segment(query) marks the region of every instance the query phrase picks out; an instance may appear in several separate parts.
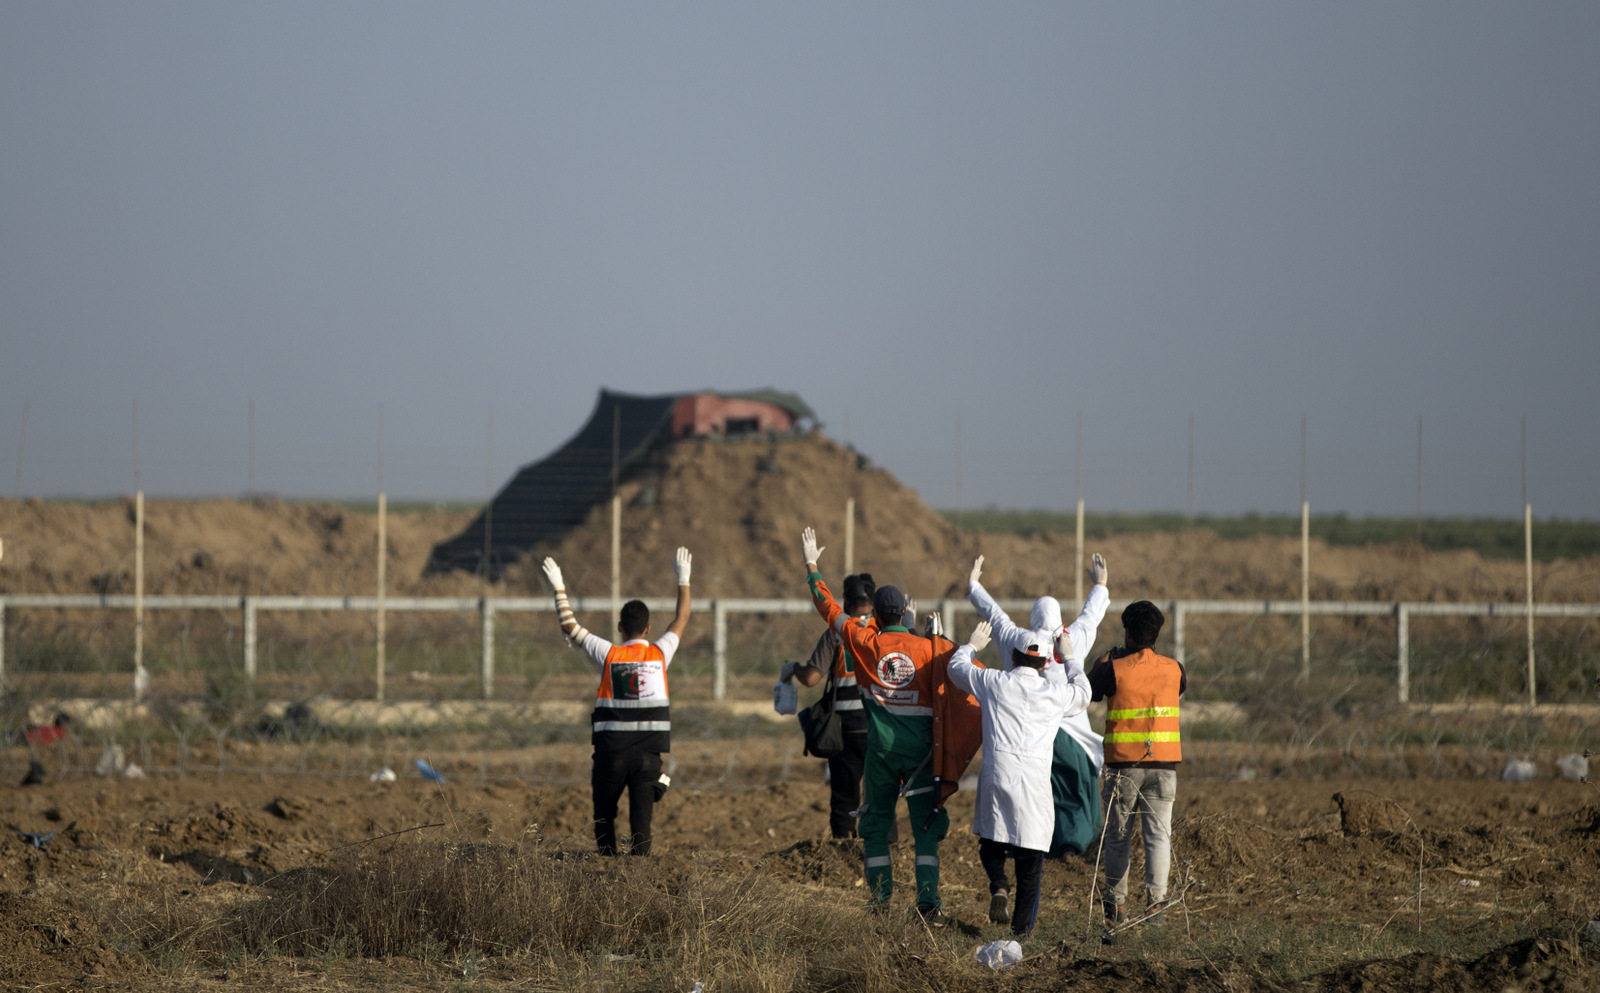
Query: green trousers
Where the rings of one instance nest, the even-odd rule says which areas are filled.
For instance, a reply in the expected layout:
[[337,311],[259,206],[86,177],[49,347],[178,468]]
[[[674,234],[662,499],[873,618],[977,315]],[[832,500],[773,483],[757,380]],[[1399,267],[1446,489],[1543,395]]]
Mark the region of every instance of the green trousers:
[[1048,854],[1052,858],[1083,854],[1100,834],[1102,819],[1098,778],[1083,748],[1063,730],[1058,729],[1054,744],[1051,779],[1055,818],[1052,844]]
[[894,822],[900,789],[914,773],[906,797],[916,856],[915,872],[918,908],[922,909],[939,908],[939,844],[948,832],[949,816],[942,808],[930,819],[937,798],[931,768],[922,764],[922,756],[908,757],[900,754],[869,751],[862,784],[862,797],[865,808],[858,827],[863,841],[865,876],[871,899],[876,904],[888,903],[893,891],[893,875],[889,849],[889,835]]

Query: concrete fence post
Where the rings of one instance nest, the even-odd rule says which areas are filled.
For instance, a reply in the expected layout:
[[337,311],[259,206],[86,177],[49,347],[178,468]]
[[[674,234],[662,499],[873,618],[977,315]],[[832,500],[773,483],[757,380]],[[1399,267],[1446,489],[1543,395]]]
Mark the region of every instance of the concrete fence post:
[[716,599],[712,601],[713,627],[713,700],[720,701],[725,699],[727,671],[727,609],[723,600]]
[[1396,603],[1395,608],[1396,617],[1397,681],[1397,692],[1398,702],[1404,704],[1409,702],[1409,610],[1405,603]]
[[1525,503],[1525,536],[1526,602],[1527,674],[1526,678],[1528,704],[1531,708],[1537,705],[1536,660],[1535,656],[1534,605],[1532,535],[1531,503]]
[[486,597],[481,600],[481,616],[482,620],[480,681],[482,697],[487,700],[493,697],[495,622],[495,608],[493,602]]
[[945,637],[958,644],[965,642],[956,642],[955,616],[956,610],[956,601],[949,599],[945,599],[940,602],[940,609],[941,617],[944,628]]
[[1186,615],[1184,601],[1173,601],[1172,609],[1173,613],[1173,647],[1175,660],[1182,664],[1186,663],[1186,636],[1185,625]]
[[1303,499],[1301,511],[1301,608],[1300,612],[1301,628],[1301,645],[1300,656],[1302,681],[1308,680],[1310,672],[1311,619],[1309,605],[1309,503]]
[[375,637],[375,699],[380,702],[384,700],[386,688],[386,612],[385,608],[387,543],[386,534],[386,494],[380,491],[378,498],[376,584]]
[[1083,588],[1085,576],[1084,551],[1084,513],[1085,507],[1083,499],[1078,498],[1076,506],[1075,551],[1075,602],[1080,609],[1084,601],[1084,592]]
[[136,532],[135,538],[134,663],[133,696],[135,701],[143,700],[148,679],[143,660],[143,653],[145,629],[144,612],[144,548],[145,516],[144,495],[141,489],[135,495]]
[[253,683],[257,674],[257,609],[253,598],[247,596],[240,598],[243,616],[243,665],[245,674],[248,680]]
[[5,659],[5,599],[0,596],[0,691],[4,690],[6,686]]

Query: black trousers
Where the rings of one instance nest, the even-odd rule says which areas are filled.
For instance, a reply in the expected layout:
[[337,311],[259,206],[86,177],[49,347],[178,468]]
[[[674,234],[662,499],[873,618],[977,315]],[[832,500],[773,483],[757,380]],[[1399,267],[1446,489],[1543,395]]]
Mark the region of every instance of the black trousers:
[[1036,922],[1042,879],[1042,869],[1046,852],[980,838],[979,849],[980,862],[989,880],[991,894],[1008,889],[1005,863],[1008,856],[1014,860],[1017,879],[1016,889],[1012,891],[1011,930],[1018,936],[1030,933]]
[[603,751],[597,749],[593,754],[592,788],[594,808],[594,832],[599,852],[603,855],[616,855],[618,850],[615,824],[620,799],[625,789],[629,797],[629,851],[635,855],[649,855],[651,843],[651,825],[656,787],[662,768],[661,753],[642,750]]
[[844,752],[828,760],[831,793],[830,802],[830,831],[835,839],[857,837],[857,820],[850,815],[860,806],[861,782],[864,771],[867,735],[864,727],[859,733],[847,731],[844,735]]

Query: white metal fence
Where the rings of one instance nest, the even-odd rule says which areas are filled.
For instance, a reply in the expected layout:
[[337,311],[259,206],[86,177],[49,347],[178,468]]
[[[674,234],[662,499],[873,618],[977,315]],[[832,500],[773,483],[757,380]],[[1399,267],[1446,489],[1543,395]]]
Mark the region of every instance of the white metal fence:
[[[555,611],[549,598],[378,597],[294,596],[151,595],[142,597],[143,609],[239,612],[242,616],[242,672],[254,680],[257,668],[257,615],[262,611],[438,612],[477,613],[480,619],[479,678],[482,698],[493,697],[496,616],[501,613],[543,613]],[[1393,617],[1396,622],[1396,697],[1402,704],[1410,701],[1410,618],[1420,616],[1528,618],[1529,605],[1521,603],[1469,603],[1266,600],[1160,600],[1169,612],[1174,655],[1180,661],[1187,660],[1186,619],[1192,615],[1266,615],[1374,617]],[[816,609],[807,599],[714,599],[710,601],[713,633],[712,698],[720,701],[726,697],[728,668],[728,618],[730,614],[806,614]],[[141,599],[131,595],[48,595],[16,594],[0,596],[0,683],[6,677],[5,634],[6,611],[13,609],[92,610],[135,610]],[[1536,604],[1531,607],[1535,618],[1600,618],[1600,604]],[[942,614],[947,632],[957,632],[956,615],[975,611],[965,599],[922,601]],[[610,612],[615,602],[610,598],[578,597],[572,601],[576,611]],[[1009,613],[1025,613],[1033,606],[1030,600],[1002,600],[999,605]],[[642,598],[652,611],[672,611],[676,601],[663,598]],[[1130,601],[1112,601],[1111,610],[1119,610]],[[1528,686],[1529,699],[1535,699],[1534,686]]]

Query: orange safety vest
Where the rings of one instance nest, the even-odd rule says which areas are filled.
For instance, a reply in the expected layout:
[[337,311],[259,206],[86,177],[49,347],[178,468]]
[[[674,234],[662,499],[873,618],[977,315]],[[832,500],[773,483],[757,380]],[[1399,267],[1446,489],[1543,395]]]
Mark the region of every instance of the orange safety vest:
[[[833,674],[835,689],[835,710],[841,712],[854,712],[853,716],[864,720],[863,707],[857,678],[855,672],[854,656],[846,647],[842,637],[836,646]],[[873,630],[877,630],[876,620],[867,616],[866,625]]]
[[863,661],[855,674],[865,697],[869,697],[888,713],[901,716],[932,717],[938,684],[932,666],[936,650],[928,638],[902,630],[878,630],[845,622],[839,632],[847,650]]
[[1179,699],[1182,671],[1178,663],[1147,648],[1112,660],[1116,690],[1107,703],[1106,731],[1104,739],[1105,760],[1109,763],[1181,762],[1181,745],[1179,727]]
[[665,655],[655,644],[618,644],[610,649],[601,668],[600,681],[592,714],[592,744],[610,749],[638,748],[659,752],[669,751],[671,726]]

